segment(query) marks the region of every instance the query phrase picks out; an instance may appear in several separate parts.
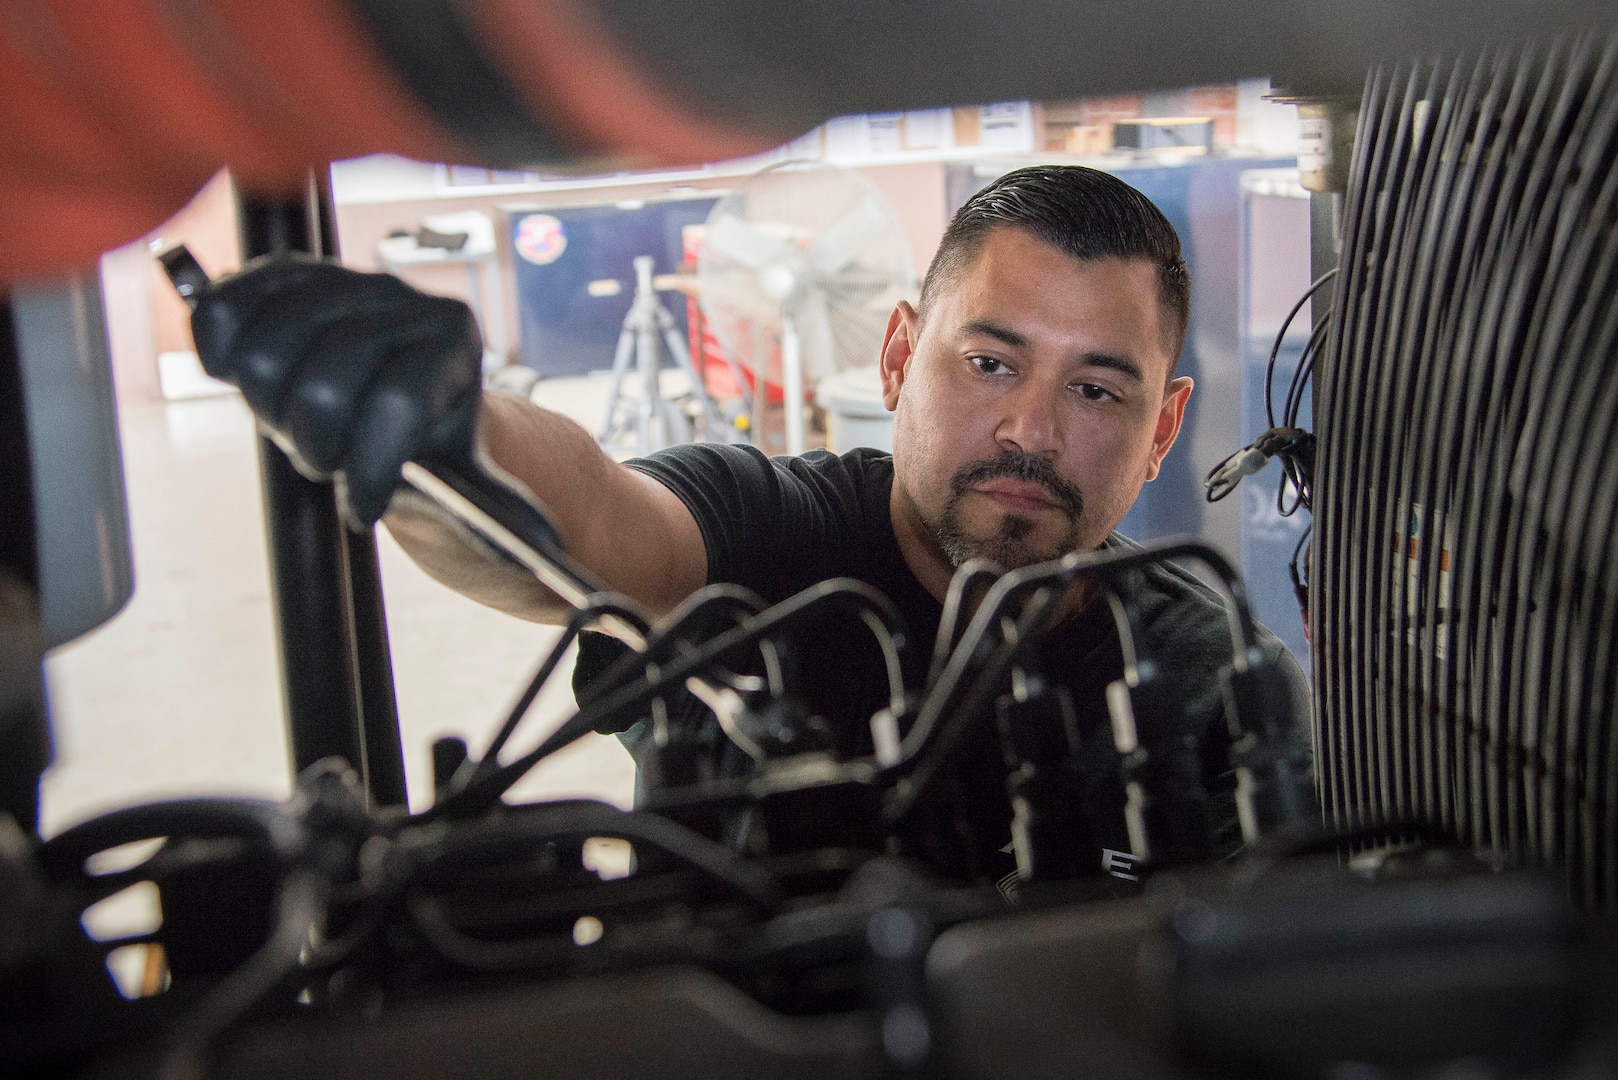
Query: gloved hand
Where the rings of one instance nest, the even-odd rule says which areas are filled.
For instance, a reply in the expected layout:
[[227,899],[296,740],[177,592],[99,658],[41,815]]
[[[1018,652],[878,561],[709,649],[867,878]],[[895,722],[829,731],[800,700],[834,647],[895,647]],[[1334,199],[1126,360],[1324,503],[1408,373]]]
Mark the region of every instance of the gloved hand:
[[301,473],[314,480],[336,479],[342,510],[354,528],[370,526],[386,511],[406,460],[472,462],[481,389],[482,344],[474,318],[464,302],[423,294],[390,275],[360,273],[302,256],[259,261],[238,273],[210,283],[197,292],[192,323],[198,355],[210,376],[238,385],[267,435],[283,448]]

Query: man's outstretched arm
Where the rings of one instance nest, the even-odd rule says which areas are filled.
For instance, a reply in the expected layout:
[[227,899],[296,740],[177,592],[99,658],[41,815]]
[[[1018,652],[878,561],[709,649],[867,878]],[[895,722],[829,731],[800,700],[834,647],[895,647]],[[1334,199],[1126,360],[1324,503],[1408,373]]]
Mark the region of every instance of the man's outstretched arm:
[[210,374],[237,384],[262,426],[307,477],[335,480],[344,516],[356,527],[369,526],[390,509],[388,525],[406,549],[431,575],[474,598],[525,618],[548,621],[567,617],[567,606],[421,496],[396,497],[404,462],[445,463],[464,469],[475,461],[540,500],[573,560],[656,615],[666,612],[705,581],[707,564],[701,533],[681,501],[657,482],[610,460],[578,424],[515,397],[482,394],[481,340],[466,304],[420,293],[388,275],[364,274],[312,260],[283,257],[204,286],[196,296],[193,328],[199,355]]
[[[707,561],[703,540],[694,519],[681,500],[655,479],[610,460],[587,431],[573,420],[511,395],[490,392],[483,397],[479,427],[487,462],[538,498],[550,514],[570,555],[615,590],[635,599],[655,615],[662,615],[706,582]],[[383,521],[400,546],[431,576],[462,594],[520,618],[543,622],[564,622],[571,609],[522,568],[494,553],[482,540],[408,488],[401,488]]]

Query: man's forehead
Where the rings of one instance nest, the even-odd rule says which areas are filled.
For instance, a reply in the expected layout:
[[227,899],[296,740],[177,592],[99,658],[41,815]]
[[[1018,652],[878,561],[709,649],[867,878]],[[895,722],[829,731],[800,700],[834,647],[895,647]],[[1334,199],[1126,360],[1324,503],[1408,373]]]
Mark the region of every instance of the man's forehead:
[[1149,322],[1153,344],[1171,372],[1178,357],[1169,355],[1167,316],[1160,292],[1157,265],[1144,257],[1077,258],[1020,227],[1002,226],[990,231],[981,245],[950,274],[942,278],[925,315],[926,330],[953,339],[987,335],[1015,348],[1033,345],[1036,328],[1024,320],[1040,312],[1103,319],[1116,314],[1118,326]]

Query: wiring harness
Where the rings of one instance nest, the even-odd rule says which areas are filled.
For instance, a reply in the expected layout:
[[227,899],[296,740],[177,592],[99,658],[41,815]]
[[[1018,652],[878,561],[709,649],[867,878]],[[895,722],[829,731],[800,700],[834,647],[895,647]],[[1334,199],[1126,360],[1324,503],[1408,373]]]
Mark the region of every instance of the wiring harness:
[[[1266,430],[1252,443],[1221,461],[1205,478],[1205,497],[1209,503],[1220,501],[1232,493],[1244,478],[1258,473],[1274,459],[1281,460],[1283,475],[1277,491],[1276,510],[1283,517],[1290,517],[1300,509],[1312,510],[1315,463],[1316,435],[1298,426],[1301,409],[1317,355],[1326,348],[1332,318],[1329,311],[1314,323],[1291,378],[1279,419],[1274,410],[1273,390],[1276,365],[1289,327],[1307,302],[1338,276],[1335,267],[1315,280],[1293,306],[1279,328],[1267,361],[1265,383]],[[1307,527],[1295,545],[1288,564],[1289,576],[1300,608],[1307,624],[1309,605],[1306,571],[1301,570],[1312,529]]]

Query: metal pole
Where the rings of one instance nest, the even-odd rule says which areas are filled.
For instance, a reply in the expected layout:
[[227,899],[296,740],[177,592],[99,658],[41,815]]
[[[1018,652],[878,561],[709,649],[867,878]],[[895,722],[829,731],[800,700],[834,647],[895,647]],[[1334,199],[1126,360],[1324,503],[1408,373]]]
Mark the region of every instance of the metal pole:
[[[261,437],[259,448],[290,753],[297,772],[325,757],[340,756],[360,771],[373,803],[398,805],[405,802],[404,772],[374,535],[350,533],[341,521],[332,484],[303,478],[275,443]],[[244,258],[301,251],[322,255],[333,243],[331,215],[316,184],[304,201],[243,200],[241,215]]]
[[354,652],[364,751],[364,779],[373,806],[404,806],[408,803],[401,732],[399,726],[379,562],[374,531],[360,533],[344,530],[348,589],[352,611]]
[[643,388],[639,408],[637,429],[640,453],[649,453],[667,447],[671,442],[660,384],[660,360],[657,341],[658,331],[649,306],[656,303],[652,280],[653,258],[639,255],[633,261],[636,277],[636,290],[627,324],[634,326],[636,357]]
[[[354,662],[361,716],[365,783],[373,806],[406,806],[407,792],[403,751],[377,547],[374,528],[358,532],[341,528],[347,567],[347,590],[350,600]],[[328,169],[315,169],[311,175],[310,205],[314,208],[320,243],[317,253],[336,258],[340,256],[336,228],[336,215]]]
[[9,814],[26,832],[37,832],[39,779],[51,759],[51,738],[44,694],[42,636],[39,620],[39,568],[33,482],[20,359],[10,294],[0,291],[0,506],[5,509],[0,515],[0,815]]
[[804,409],[805,383],[802,362],[801,341],[793,316],[788,314],[783,317],[781,340],[783,400],[787,454],[802,455],[807,449]]

